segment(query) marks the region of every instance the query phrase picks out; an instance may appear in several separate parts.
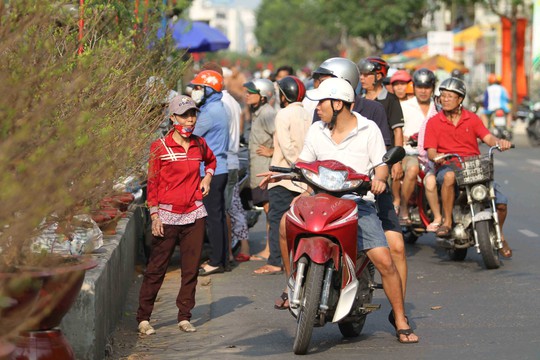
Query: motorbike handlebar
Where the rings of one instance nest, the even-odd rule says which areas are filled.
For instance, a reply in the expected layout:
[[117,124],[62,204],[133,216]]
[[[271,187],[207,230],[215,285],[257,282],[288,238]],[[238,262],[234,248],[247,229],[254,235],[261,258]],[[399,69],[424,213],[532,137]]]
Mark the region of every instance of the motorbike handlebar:
[[294,172],[294,168],[290,168],[274,166],[270,166],[269,169],[272,172],[287,173]]

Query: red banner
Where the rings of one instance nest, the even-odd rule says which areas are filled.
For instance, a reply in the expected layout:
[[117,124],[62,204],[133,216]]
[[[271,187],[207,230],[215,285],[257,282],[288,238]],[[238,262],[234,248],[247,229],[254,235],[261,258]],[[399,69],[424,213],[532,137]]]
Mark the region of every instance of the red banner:
[[512,97],[512,79],[511,56],[511,46],[513,40],[516,44],[516,65],[517,89],[518,103],[521,103],[522,98],[527,95],[527,84],[524,63],[525,32],[527,25],[527,19],[517,19],[516,39],[512,39],[511,34],[511,20],[505,17],[501,17],[502,27],[502,84],[509,92],[509,96]]

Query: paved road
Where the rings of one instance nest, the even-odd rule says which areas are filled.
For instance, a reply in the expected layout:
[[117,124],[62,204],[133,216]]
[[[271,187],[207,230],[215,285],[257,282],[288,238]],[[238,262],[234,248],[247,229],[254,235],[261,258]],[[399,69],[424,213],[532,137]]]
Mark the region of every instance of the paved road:
[[[432,236],[422,236],[416,244],[407,246],[409,265],[409,281],[406,307],[412,324],[421,339],[418,345],[405,345],[397,343],[392,328],[386,319],[390,307],[381,290],[376,290],[374,302],[382,304],[382,309],[369,316],[362,335],[355,340],[343,340],[335,324],[314,329],[309,359],[354,359],[370,357],[380,359],[540,359],[539,311],[540,273],[538,258],[540,251],[540,233],[539,216],[540,150],[528,148],[526,142],[517,140],[519,148],[497,155],[495,176],[511,200],[506,234],[514,250],[514,259],[504,261],[499,270],[484,270],[480,256],[471,251],[464,262],[456,263],[448,260],[444,251],[436,246]],[[138,337],[134,317],[139,280],[133,286],[125,318],[114,335],[111,358],[144,359],[288,359],[293,357],[292,344],[295,328],[294,318],[287,312],[273,309],[274,299],[279,295],[284,284],[284,277],[279,275],[252,275],[252,271],[263,263],[251,261],[241,264],[231,272],[200,279],[193,321],[199,331],[192,334],[181,333],[176,327],[176,310],[174,302],[178,285],[179,271],[172,268],[168,274],[153,316],[153,322],[158,334],[148,337]],[[255,252],[263,246],[264,222],[260,220],[250,234]]]

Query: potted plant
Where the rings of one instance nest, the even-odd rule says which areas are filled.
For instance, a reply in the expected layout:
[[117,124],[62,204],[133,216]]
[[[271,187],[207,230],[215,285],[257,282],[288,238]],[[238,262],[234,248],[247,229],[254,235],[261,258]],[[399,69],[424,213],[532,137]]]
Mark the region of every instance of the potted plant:
[[[93,262],[71,256],[60,256],[47,250],[35,251],[35,242],[45,218],[55,215],[58,229],[67,229],[76,214],[92,214],[103,198],[112,195],[113,184],[122,176],[132,173],[145,162],[149,142],[162,120],[161,106],[171,84],[175,84],[185,66],[170,53],[169,38],[158,40],[134,25],[137,21],[126,2],[112,2],[105,0],[86,0],[84,8],[64,7],[70,3],[32,0],[0,1],[0,111],[0,268],[0,344],[12,340],[23,330],[56,327],[64,314],[52,314],[60,306],[65,314],[66,305],[76,297],[84,277],[84,271],[94,266]],[[10,317],[17,317],[13,326],[4,326]],[[160,22],[151,20],[153,15],[159,16],[159,11],[149,14],[149,24]],[[150,77],[165,79],[148,85]],[[69,232],[56,231],[69,241]]]

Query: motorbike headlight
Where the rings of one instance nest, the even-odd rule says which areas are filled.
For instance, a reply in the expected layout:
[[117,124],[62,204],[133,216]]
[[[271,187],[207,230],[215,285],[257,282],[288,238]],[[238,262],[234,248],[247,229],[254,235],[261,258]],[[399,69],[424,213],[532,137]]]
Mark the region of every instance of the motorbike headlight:
[[323,189],[329,191],[344,191],[358,187],[362,182],[362,180],[346,180],[348,175],[347,171],[339,171],[333,170],[323,167],[319,167],[319,174],[315,173],[306,169],[302,169],[303,176],[309,180],[309,181]]
[[471,190],[471,194],[472,198],[476,201],[480,201],[484,200],[487,196],[488,195],[488,191],[487,187],[481,184],[476,184],[478,185],[473,186]]

